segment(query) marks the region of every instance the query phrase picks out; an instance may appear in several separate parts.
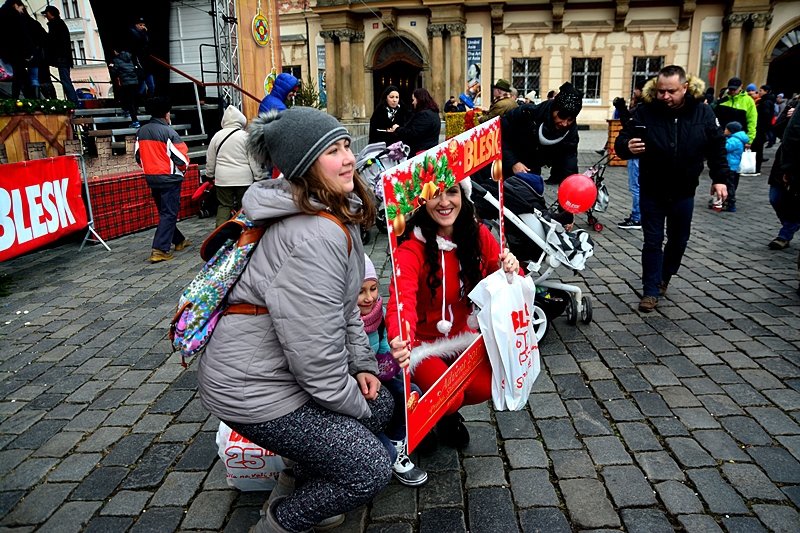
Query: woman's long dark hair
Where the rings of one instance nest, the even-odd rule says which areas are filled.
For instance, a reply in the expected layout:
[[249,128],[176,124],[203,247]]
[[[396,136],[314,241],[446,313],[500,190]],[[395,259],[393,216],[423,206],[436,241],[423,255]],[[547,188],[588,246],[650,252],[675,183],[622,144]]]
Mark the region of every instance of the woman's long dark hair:
[[[376,105],[375,109],[382,109],[388,107],[387,98],[390,92],[395,91],[400,95],[400,89],[393,85],[390,85],[385,88],[380,97]],[[402,107],[402,102],[398,101],[398,107]]]
[[[460,266],[459,277],[462,282],[461,297],[467,294],[482,280],[483,256],[481,252],[478,223],[475,217],[475,211],[473,205],[466,196],[463,188],[459,186],[461,197],[461,209],[454,223],[452,240],[457,245],[456,253]],[[436,289],[442,285],[441,276],[441,267],[439,263],[440,252],[436,239],[439,227],[428,213],[426,207],[421,207],[411,220],[405,235],[410,235],[414,227],[419,227],[425,240],[424,246],[426,263],[428,267],[428,274],[426,283],[431,292],[432,300]]]
[[417,88],[412,93],[416,101],[416,105],[414,108],[414,112],[420,112],[428,108],[438,114],[440,111],[436,102],[427,90],[423,88]]

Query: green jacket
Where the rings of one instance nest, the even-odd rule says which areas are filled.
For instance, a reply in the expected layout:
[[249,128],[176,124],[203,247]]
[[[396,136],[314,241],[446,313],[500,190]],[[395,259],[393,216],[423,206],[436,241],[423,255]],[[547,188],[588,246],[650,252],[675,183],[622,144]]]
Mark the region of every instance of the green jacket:
[[[742,124],[748,136],[750,143],[752,143],[756,135],[757,119],[757,111],[755,101],[744,91],[732,96],[726,95],[717,103],[717,107],[728,107],[745,112],[747,124]],[[722,124],[722,118],[724,114],[717,110],[716,114],[720,118],[721,126],[724,128],[727,122]]]

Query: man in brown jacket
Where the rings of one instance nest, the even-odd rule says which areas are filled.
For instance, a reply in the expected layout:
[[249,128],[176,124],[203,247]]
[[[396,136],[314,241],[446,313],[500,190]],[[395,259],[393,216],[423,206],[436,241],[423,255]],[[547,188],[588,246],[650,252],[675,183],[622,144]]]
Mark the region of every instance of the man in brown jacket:
[[492,104],[488,111],[477,118],[476,122],[479,124],[487,121],[495,117],[502,116],[508,111],[519,106],[516,101],[512,96],[510,83],[504,79],[498,79],[492,88]]

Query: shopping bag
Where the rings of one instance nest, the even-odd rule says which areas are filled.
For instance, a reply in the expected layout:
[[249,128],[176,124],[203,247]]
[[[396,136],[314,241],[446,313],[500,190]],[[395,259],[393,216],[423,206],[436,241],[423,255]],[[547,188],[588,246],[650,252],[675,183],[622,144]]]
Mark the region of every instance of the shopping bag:
[[746,149],[742,154],[739,173],[742,174],[756,174],[756,154],[749,149]]
[[528,277],[513,275],[510,284],[505,272],[498,270],[481,281],[469,296],[480,309],[478,313],[478,321],[492,366],[493,378],[492,392],[495,409],[520,410],[524,408],[535,380],[541,369],[540,357],[537,340],[530,315],[534,307],[535,289],[533,281]]
[[279,456],[251,442],[222,422],[220,423],[216,437],[219,457],[225,464],[227,473],[226,478],[228,485],[241,491],[268,491],[273,489],[279,474],[285,466],[283,459]]

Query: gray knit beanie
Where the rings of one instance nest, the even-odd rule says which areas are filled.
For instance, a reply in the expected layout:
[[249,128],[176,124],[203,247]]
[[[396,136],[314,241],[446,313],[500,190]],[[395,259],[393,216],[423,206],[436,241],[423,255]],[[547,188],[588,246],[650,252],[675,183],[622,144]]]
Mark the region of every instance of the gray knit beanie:
[[248,150],[256,161],[262,164],[273,164],[289,179],[303,176],[322,153],[335,142],[344,139],[351,139],[349,132],[331,115],[310,107],[293,107],[283,111],[271,111],[261,115],[253,120],[249,128]]

